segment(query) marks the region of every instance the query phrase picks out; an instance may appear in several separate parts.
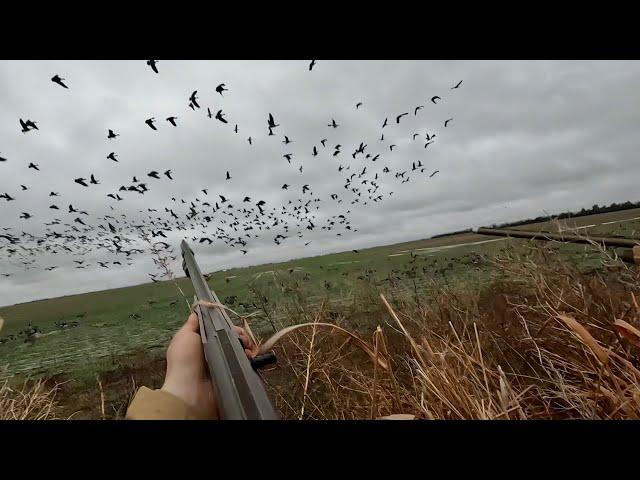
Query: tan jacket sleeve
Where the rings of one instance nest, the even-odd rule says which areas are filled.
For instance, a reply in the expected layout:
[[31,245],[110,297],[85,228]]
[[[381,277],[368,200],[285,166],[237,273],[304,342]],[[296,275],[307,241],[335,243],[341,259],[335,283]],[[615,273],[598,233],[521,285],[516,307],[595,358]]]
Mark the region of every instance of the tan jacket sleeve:
[[133,420],[199,420],[212,419],[213,417],[194,410],[179,398],[169,393],[162,390],[152,390],[143,386],[137,392],[126,413],[126,419]]

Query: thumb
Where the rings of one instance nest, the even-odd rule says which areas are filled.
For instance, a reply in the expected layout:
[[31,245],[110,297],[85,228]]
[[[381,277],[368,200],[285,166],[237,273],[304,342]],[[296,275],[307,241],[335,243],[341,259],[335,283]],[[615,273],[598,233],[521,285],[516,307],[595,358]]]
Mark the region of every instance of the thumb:
[[195,313],[191,313],[187,320],[183,326],[182,329],[193,332],[198,333],[199,333],[199,321],[198,317]]

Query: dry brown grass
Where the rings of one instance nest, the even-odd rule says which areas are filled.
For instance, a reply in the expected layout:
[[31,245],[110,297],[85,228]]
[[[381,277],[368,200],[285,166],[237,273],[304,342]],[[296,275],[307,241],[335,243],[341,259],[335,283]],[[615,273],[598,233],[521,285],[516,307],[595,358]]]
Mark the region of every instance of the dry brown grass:
[[[379,294],[375,306],[367,305],[371,328],[362,330],[363,340],[369,340],[376,353],[390,360],[391,369],[379,369],[369,358],[349,346],[349,340],[321,332],[298,331],[278,349],[282,368],[267,374],[266,379],[278,407],[286,418],[345,419],[367,419],[395,413],[409,413],[424,419],[636,419],[640,417],[640,366],[639,349],[640,308],[636,300],[640,292],[640,277],[637,267],[626,267],[603,253],[605,268],[584,274],[560,258],[553,248],[533,248],[528,255],[507,256],[496,261],[495,266],[503,272],[502,278],[487,289],[475,289],[435,287],[418,301],[408,298],[397,298],[391,302]],[[323,310],[313,315],[318,323],[336,317],[336,313]],[[349,314],[337,317],[337,323],[348,328]]]
[[20,388],[10,387],[6,380],[0,387],[0,420],[43,420],[58,419],[58,405],[56,401],[56,396],[59,386],[57,385],[50,386],[43,380],[25,381]]

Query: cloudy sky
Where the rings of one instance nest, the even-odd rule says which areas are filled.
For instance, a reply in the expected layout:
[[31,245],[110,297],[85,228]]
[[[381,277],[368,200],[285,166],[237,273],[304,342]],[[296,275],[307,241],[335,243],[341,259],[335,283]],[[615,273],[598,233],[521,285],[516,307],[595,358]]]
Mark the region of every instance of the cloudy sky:
[[[26,232],[44,239],[45,224],[57,218],[70,223],[74,218],[65,211],[68,204],[88,212],[87,222],[96,226],[101,215],[140,220],[148,208],[172,207],[170,197],[206,200],[199,191],[206,187],[210,196],[222,194],[239,203],[245,195],[277,208],[301,197],[300,188],[307,183],[322,207],[315,212],[318,223],[346,210],[354,231],[303,230],[303,239],[293,235],[280,245],[273,244],[274,233],[250,240],[246,255],[222,242],[192,245],[205,272],[423,238],[444,232],[612,202],[638,200],[637,186],[640,62],[595,61],[318,61],[310,73],[307,61],[159,61],[157,75],[142,61],[0,61],[0,158],[0,194],[7,193],[16,201],[0,200],[0,234]],[[29,267],[7,254],[8,242],[0,237],[0,275],[0,305],[145,282],[155,269],[149,255],[131,256],[131,266],[99,268],[96,261],[115,259],[100,250],[81,252],[91,268],[75,269],[77,256],[43,252],[29,257]],[[371,174],[387,166],[392,172],[378,179],[384,201],[353,204],[344,186],[346,174],[359,173],[365,165]],[[150,189],[145,195],[130,194],[120,203],[105,197],[122,185],[129,185],[133,176],[143,177]],[[362,141],[367,145],[366,153],[381,154],[376,163],[350,155]],[[174,181],[149,179],[147,171],[172,169]],[[72,181],[93,174],[101,183],[85,189]],[[206,108],[224,111],[229,125],[206,117]],[[40,130],[21,133],[19,118],[35,120]],[[49,191],[60,192],[60,212],[49,209]],[[272,112],[279,126],[272,137],[267,136],[267,114]],[[202,109],[190,110],[188,98],[195,89]],[[172,231],[166,241],[176,247],[185,232]],[[70,87],[67,91],[49,80],[58,73]],[[435,143],[424,149],[426,133],[436,133]],[[155,117],[159,131],[152,131],[143,121]],[[425,173],[411,172],[412,162],[424,164]],[[409,182],[394,178],[394,173],[408,170]],[[229,89],[222,98],[214,89],[221,82]],[[107,140],[108,128],[120,134],[116,140]],[[335,144],[343,145],[340,157],[332,157]],[[175,129],[163,119],[178,116]],[[117,152],[118,164],[106,158],[111,151]],[[331,202],[331,193],[339,194],[343,203]],[[436,106],[429,101],[434,94],[443,98]],[[19,219],[22,211],[34,215],[29,220]],[[336,130],[326,125],[333,119],[340,125]],[[338,172],[338,165],[350,166],[351,171]],[[40,172],[26,167],[32,162],[39,165]],[[397,125],[395,116],[410,111]],[[293,153],[291,165],[281,155]],[[285,133],[294,143],[281,144]],[[232,180],[225,181],[225,171],[231,171]],[[292,186],[287,192],[281,189],[283,182]],[[312,157],[313,145],[321,152]],[[460,89],[450,89],[462,79]],[[385,117],[390,125],[381,129]],[[417,105],[425,106],[414,116]],[[326,149],[319,143],[327,137]]]

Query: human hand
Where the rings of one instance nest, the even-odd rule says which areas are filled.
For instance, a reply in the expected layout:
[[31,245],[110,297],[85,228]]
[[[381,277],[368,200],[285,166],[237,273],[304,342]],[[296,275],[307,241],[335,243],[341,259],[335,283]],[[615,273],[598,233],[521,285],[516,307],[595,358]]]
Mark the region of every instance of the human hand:
[[[219,419],[219,414],[213,386],[209,375],[199,332],[199,322],[196,314],[192,313],[185,323],[172,339],[167,351],[167,369],[164,383],[161,389],[179,398],[192,408],[204,415],[208,415],[212,419]],[[248,358],[252,358],[257,355],[258,349],[244,329],[234,326],[234,331],[238,334]]]

